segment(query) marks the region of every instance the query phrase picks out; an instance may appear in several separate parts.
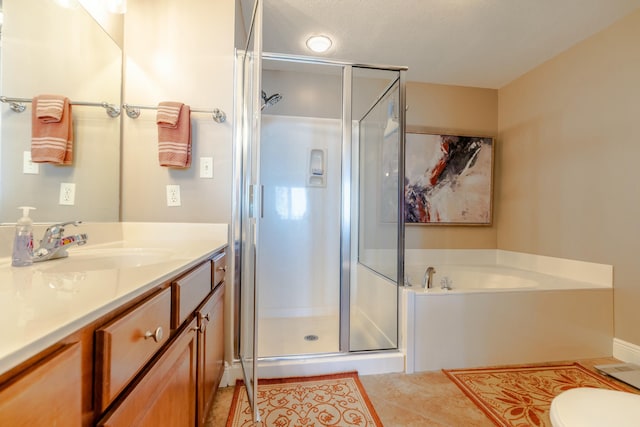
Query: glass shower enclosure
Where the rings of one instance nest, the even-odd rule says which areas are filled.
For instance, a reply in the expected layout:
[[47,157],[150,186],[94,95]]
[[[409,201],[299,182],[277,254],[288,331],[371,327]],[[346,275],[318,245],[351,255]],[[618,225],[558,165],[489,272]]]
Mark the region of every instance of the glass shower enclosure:
[[[236,144],[236,203],[242,207],[236,214],[233,241],[239,275],[235,282],[238,301],[238,353],[255,402],[259,373],[258,362],[349,354],[355,352],[398,351],[398,323],[399,287],[403,282],[404,216],[402,212],[404,164],[405,67],[374,66],[304,57],[250,51],[251,47],[237,55],[238,81],[242,80],[241,123]],[[256,37],[253,47],[260,47]]]

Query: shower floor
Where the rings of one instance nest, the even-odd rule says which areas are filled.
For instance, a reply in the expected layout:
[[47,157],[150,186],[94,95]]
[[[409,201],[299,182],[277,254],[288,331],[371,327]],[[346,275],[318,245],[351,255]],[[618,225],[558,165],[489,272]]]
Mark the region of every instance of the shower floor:
[[[339,316],[294,317],[276,318],[260,318],[258,328],[258,349],[259,357],[267,357],[321,353],[334,353],[339,351]],[[311,335],[316,336],[317,340],[308,340],[304,338]]]
[[[259,357],[270,357],[328,353],[339,353],[339,316],[330,316],[267,318],[260,319],[258,328],[258,347]],[[394,344],[380,334],[374,326],[360,316],[354,315],[351,320],[352,324],[351,333],[351,351],[394,348]],[[304,339],[309,336],[318,337],[314,340]]]

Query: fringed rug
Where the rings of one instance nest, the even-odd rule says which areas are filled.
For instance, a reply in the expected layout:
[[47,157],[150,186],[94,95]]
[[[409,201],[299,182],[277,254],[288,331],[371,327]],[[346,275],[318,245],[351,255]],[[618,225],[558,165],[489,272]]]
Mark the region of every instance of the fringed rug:
[[[319,376],[270,379],[259,379],[258,384],[258,395],[257,402],[263,426],[270,427],[314,427],[326,426],[345,427],[352,426],[381,427],[382,425],[355,371],[336,374]],[[246,389],[242,381],[238,380],[235,387],[234,394],[226,427],[246,427],[253,426],[250,409],[246,394]]]
[[589,387],[619,390],[627,390],[577,363],[565,365],[491,368],[442,370],[497,426],[539,426],[537,427],[550,426],[549,412],[552,399],[563,391],[578,387]]

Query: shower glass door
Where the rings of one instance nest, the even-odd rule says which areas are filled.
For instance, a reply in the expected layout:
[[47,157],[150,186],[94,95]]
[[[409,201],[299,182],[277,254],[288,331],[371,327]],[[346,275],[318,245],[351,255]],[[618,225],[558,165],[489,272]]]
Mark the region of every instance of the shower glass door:
[[263,197],[260,230],[261,257],[257,265],[260,295],[258,314],[260,333],[258,338],[259,358],[272,358],[285,356],[339,352],[340,262],[341,175],[342,165],[342,91],[341,66],[313,63],[299,63],[271,58],[269,54],[263,54],[262,87],[264,94],[261,122],[260,157],[260,176]]
[[247,46],[241,57],[241,90],[242,108],[239,128],[241,161],[240,235],[241,264],[240,269],[240,332],[239,353],[248,397],[255,421],[259,421],[259,413],[257,409],[257,328],[256,316],[257,288],[256,264],[259,258],[258,241],[260,194],[259,169],[260,115],[261,43],[262,2],[257,0],[254,7],[252,23],[249,33]]

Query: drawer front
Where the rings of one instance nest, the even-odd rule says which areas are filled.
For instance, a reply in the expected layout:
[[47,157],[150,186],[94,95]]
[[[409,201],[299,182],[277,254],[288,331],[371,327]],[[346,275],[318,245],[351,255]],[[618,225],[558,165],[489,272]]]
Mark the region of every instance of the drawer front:
[[213,283],[214,287],[223,281],[225,277],[227,266],[226,264],[227,260],[226,253],[223,251],[220,255],[216,256],[213,260],[214,270],[214,274]]
[[194,427],[196,423],[196,398],[197,346],[196,319],[193,319],[173,340],[135,386],[131,390],[124,399],[120,399],[103,417],[97,424],[98,427],[175,427]]
[[172,324],[172,328],[177,329],[191,313],[192,314],[210,292],[212,288],[212,267],[211,262],[207,261],[199,267],[173,282],[172,286],[173,292],[173,302],[174,312]]
[[171,289],[167,288],[152,297],[117,319],[96,331],[96,380],[97,403],[101,412],[105,408],[152,357],[169,338],[171,315]]

